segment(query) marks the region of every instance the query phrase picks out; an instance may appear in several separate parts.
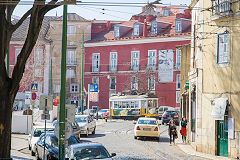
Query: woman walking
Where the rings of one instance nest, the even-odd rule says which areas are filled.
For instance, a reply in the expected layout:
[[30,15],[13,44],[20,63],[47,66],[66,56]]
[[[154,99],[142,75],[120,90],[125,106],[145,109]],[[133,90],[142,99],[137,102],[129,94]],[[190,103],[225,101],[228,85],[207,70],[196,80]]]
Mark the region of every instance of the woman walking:
[[172,141],[175,145],[175,139],[177,134],[176,127],[173,120],[170,120],[169,123],[169,131],[170,141],[170,146]]
[[182,139],[183,143],[186,143],[186,131],[187,121],[185,117],[183,117],[181,123],[181,128],[180,132],[182,136]]

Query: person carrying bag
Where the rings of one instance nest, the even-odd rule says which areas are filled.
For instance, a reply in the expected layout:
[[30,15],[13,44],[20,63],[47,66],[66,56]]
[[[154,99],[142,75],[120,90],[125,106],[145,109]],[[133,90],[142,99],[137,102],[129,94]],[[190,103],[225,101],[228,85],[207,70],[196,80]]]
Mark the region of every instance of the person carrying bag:
[[181,128],[180,132],[182,136],[182,139],[183,143],[187,144],[186,143],[186,131],[187,121],[185,117],[183,117],[181,123]]

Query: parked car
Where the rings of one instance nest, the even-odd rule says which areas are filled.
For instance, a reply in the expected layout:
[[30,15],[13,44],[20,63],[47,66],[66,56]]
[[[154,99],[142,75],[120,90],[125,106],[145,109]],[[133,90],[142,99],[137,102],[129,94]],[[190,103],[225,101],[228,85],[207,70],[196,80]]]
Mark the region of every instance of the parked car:
[[[80,140],[80,134],[81,136],[80,129],[80,128],[77,122],[75,121],[74,123],[70,123],[72,128],[72,133],[76,138]],[[56,120],[52,122],[52,125],[55,127],[58,123],[58,121]]]
[[159,125],[156,119],[157,118],[150,118],[142,117],[140,118],[139,118],[134,128],[134,138],[137,139],[139,137],[152,137],[157,139],[158,141],[160,137],[160,130]]
[[[46,134],[42,134],[36,144],[36,155],[37,159],[53,160],[57,160],[58,158],[58,154],[59,150],[58,145],[58,139],[55,135],[54,133],[50,133]],[[80,141],[73,135],[68,138],[68,146],[79,143]],[[44,156],[44,145],[45,147],[45,159]],[[45,146],[44,143],[44,136],[46,140],[45,141]]]
[[88,115],[89,114],[91,116],[97,117],[96,116],[97,111],[94,109],[89,109],[89,112],[88,109],[84,110],[83,113],[84,115]]
[[94,118],[92,116],[88,115],[77,115],[76,114],[75,119],[78,124],[80,128],[80,132],[81,134],[85,134],[87,137],[91,132],[91,134],[95,134],[96,126],[96,122]]
[[[34,156],[36,151],[36,150],[35,146],[38,140],[41,135],[41,134],[45,132],[45,126],[43,125],[36,125],[32,127],[32,130],[30,134],[29,135],[28,140],[29,150],[31,150],[31,155]],[[46,124],[46,132],[52,132],[54,131],[54,127],[48,124],[47,126]]]
[[158,112],[160,118],[162,118],[163,113],[168,110],[174,110],[174,107],[168,106],[160,106]]
[[108,112],[109,112],[109,109],[102,109],[98,111],[98,118],[103,118],[103,115]]
[[68,147],[66,153],[66,158],[70,160],[72,159],[77,160],[90,160],[95,159],[108,160],[112,160],[112,157],[116,156],[115,152],[110,155],[109,153],[103,145],[99,143],[78,143],[80,144],[75,144]]
[[173,110],[173,111],[168,110],[167,112],[166,110],[162,116],[162,124],[168,124],[171,119],[173,119],[175,124],[178,125],[179,125],[179,112]]

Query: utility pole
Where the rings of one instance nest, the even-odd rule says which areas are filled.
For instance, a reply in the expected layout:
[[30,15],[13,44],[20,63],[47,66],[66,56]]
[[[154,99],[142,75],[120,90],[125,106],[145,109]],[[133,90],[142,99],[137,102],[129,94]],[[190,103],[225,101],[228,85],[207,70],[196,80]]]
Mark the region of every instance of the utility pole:
[[81,112],[83,115],[83,110],[84,106],[83,108],[84,102],[84,60],[85,56],[84,43],[84,31],[82,34],[82,72],[81,87],[82,91],[81,92]]
[[66,3],[63,7],[63,16],[62,41],[62,49],[61,68],[61,83],[60,100],[60,104],[59,129],[59,137],[58,142],[59,148],[58,159],[60,160],[64,160],[65,158],[65,119],[65,113],[66,95],[66,91],[65,93],[66,87],[65,88],[66,80],[66,51],[67,35],[66,37],[67,31],[67,5]]
[[7,50],[7,73],[9,77],[9,67],[10,53],[10,43]]
[[52,78],[53,78],[52,73],[52,59],[51,57],[51,61],[50,64],[51,66],[50,75],[51,73],[50,78],[50,95],[54,94],[53,93],[53,89]]

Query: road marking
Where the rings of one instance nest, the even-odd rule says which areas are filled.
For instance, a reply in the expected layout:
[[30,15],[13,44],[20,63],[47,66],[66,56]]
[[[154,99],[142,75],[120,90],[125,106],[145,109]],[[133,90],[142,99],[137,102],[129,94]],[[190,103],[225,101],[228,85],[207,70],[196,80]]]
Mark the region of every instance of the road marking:
[[4,129],[4,127],[2,123],[0,126],[0,134],[2,134]]

